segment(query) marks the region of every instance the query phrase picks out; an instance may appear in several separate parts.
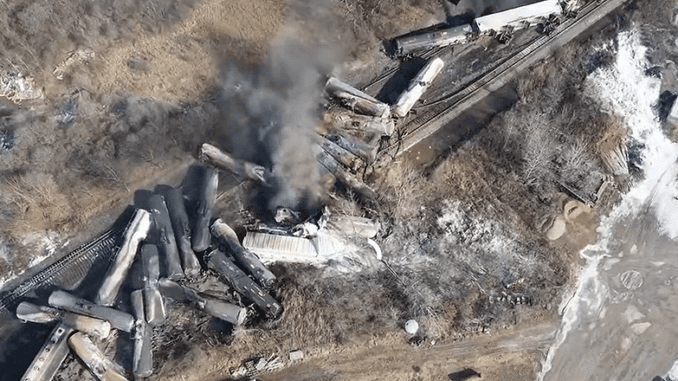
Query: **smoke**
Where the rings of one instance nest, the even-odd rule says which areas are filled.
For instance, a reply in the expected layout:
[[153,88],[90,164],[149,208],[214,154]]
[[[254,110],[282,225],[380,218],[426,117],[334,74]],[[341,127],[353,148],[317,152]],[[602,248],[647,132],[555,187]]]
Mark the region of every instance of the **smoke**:
[[330,35],[333,26],[337,22],[329,2],[323,3],[316,2],[312,7],[293,5],[288,17],[310,20],[298,27],[286,27],[273,42],[263,63],[254,70],[245,71],[231,63],[225,66],[221,104],[224,117],[225,148],[242,158],[270,168],[275,178],[268,188],[254,197],[264,213],[274,213],[277,207],[288,207],[308,213],[319,207],[324,195],[318,163],[316,159],[318,135],[313,131],[322,121],[321,107],[322,93],[327,75],[343,60],[348,50]]

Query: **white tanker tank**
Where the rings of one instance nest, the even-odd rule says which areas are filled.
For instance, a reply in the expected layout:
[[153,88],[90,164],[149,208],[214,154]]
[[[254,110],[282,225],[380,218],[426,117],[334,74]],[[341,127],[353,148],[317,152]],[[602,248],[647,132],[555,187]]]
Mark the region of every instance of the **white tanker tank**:
[[400,117],[404,117],[411,109],[420,98],[433,81],[440,73],[444,66],[444,61],[437,57],[424,64],[424,66],[410,82],[407,89],[401,93],[392,109],[393,113]]

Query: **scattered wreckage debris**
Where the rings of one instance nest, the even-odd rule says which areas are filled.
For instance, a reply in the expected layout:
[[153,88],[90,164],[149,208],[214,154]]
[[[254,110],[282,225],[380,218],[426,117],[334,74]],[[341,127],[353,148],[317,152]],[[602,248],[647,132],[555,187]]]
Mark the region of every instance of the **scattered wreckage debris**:
[[[93,258],[99,258],[87,250],[101,251],[97,245],[106,242],[113,250],[109,268],[99,270],[106,275],[100,279],[101,286],[96,294],[84,298],[63,290],[77,290],[77,287],[60,287],[62,283],[54,282],[47,303],[52,307],[44,307],[24,302],[14,311],[21,320],[58,324],[24,376],[24,380],[51,380],[68,353],[68,345],[98,379],[125,379],[125,370],[102,355],[96,344],[87,335],[108,339],[111,328],[132,333],[135,348],[131,373],[136,377],[145,377],[152,374],[151,327],[166,322],[164,298],[191,305],[208,315],[236,325],[243,324],[248,315],[248,308],[204,295],[168,278],[176,273],[170,268],[190,264],[198,249],[204,249],[202,259],[208,268],[222,277],[235,292],[242,295],[244,303],[252,303],[271,320],[281,315],[283,307],[265,290],[274,286],[276,278],[259,257],[240,242],[234,230],[220,218],[210,225],[217,191],[218,178],[214,170],[204,165],[198,165],[190,168],[180,188],[158,186],[147,198],[146,209],[128,208],[120,220],[125,223],[124,228],[116,227],[89,245],[85,245],[43,272],[7,302],[20,301],[26,293],[34,289],[34,283],[42,279],[56,279],[63,268],[82,266],[81,272],[87,273]],[[328,217],[328,212],[316,222],[302,221],[297,213],[287,208],[279,208],[275,220],[290,237],[278,236],[282,239],[289,238],[309,241],[308,237],[315,239],[313,249],[322,254],[354,252],[361,249],[351,241],[363,242],[378,233],[378,225],[369,220],[355,217]],[[129,298],[119,295],[122,286],[134,272],[130,270],[135,262],[139,263],[141,275]],[[254,369],[273,369],[274,361],[268,359],[266,367],[261,362]],[[285,260],[280,256],[267,262]],[[181,245],[187,255],[179,255]],[[163,194],[170,200],[168,208]],[[176,276],[180,282],[186,278]]]
[[42,98],[44,94],[39,90],[35,89],[34,81],[32,77],[26,76],[13,72],[5,72],[0,75],[0,96],[5,97],[11,101],[18,104],[24,101]]
[[289,353],[289,360],[293,362],[303,360],[304,356],[303,352],[300,350],[294,350]]
[[318,154],[317,159],[325,173],[334,176],[335,179],[364,200],[367,201],[376,200],[377,196],[376,192],[369,186],[362,181],[354,174],[348,170],[338,161],[335,158],[324,151],[323,151]]
[[[156,193],[148,195],[144,209],[138,208],[127,209],[120,220],[126,225],[112,229],[90,244],[84,246],[37,275],[19,288],[19,293],[12,292],[2,297],[3,308],[11,307],[15,302],[22,302],[15,311],[20,320],[58,324],[24,375],[23,380],[41,381],[52,379],[68,353],[68,346],[88,367],[94,376],[102,380],[127,380],[125,368],[106,358],[88,335],[107,339],[111,328],[132,333],[134,342],[132,373],[135,377],[147,377],[153,373],[152,362],[151,327],[167,321],[163,297],[192,305],[208,315],[236,325],[243,324],[248,315],[247,308],[211,297],[203,296],[192,289],[166,278],[160,278],[162,273],[183,280],[184,266],[193,267],[192,274],[200,269],[195,249],[209,252],[203,258],[210,268],[216,269],[246,301],[251,301],[271,319],[279,316],[283,307],[222,253],[209,249],[219,241],[242,267],[266,287],[272,287],[276,277],[250,252],[241,246],[235,233],[225,223],[217,221],[214,238],[211,234],[210,227],[219,178],[214,170],[204,165],[190,167],[181,189],[159,186]],[[110,267],[99,270],[106,275],[100,280],[101,286],[96,294],[88,296],[89,300],[81,297],[77,287],[62,287],[78,292],[77,296],[65,291],[60,286],[69,282],[56,282],[64,269],[76,268],[79,278],[90,270],[93,258],[99,258],[102,243],[113,252]],[[51,291],[47,303],[52,307],[43,307],[20,300],[27,294],[35,290],[40,280],[47,280]],[[126,281],[142,286],[131,292],[130,299],[118,294]],[[132,266],[136,261],[141,268],[141,276],[130,277]],[[169,194],[172,206],[168,209],[162,194]],[[186,255],[179,255],[182,244]],[[177,235],[173,230],[173,225],[179,227]],[[124,311],[134,311],[134,316]],[[82,280],[74,282],[79,286]]]
[[[95,259],[112,258],[120,248],[128,244],[122,241],[130,236],[126,232],[132,223],[132,217],[136,215],[133,208],[127,208],[112,228],[93,241],[83,245],[56,263],[37,274],[21,285],[15,290],[9,293],[5,306],[9,305],[30,292],[38,289],[41,279],[46,280],[48,285],[55,284],[62,272],[82,268],[84,263],[89,268],[93,266]],[[69,351],[68,339],[76,330],[63,322],[59,322],[50,335],[22,377],[21,381],[47,381],[52,380],[61,365],[68,355]],[[75,281],[76,284],[83,280],[80,278]]]
[[[263,357],[253,359],[244,362],[242,366],[231,370],[231,376],[237,379],[243,378],[254,379],[258,374],[277,370],[284,367],[285,364],[283,364],[278,356],[272,355],[267,359]],[[303,353],[299,359],[300,361],[303,357]],[[295,352],[301,353],[301,351],[297,351]],[[290,357],[293,355],[290,352]]]
[[[22,380],[43,381],[52,379],[68,352],[68,344],[98,379],[125,379],[126,370],[103,355],[97,346],[87,335],[107,337],[106,326],[133,333],[135,350],[131,372],[137,377],[145,377],[153,373],[151,327],[165,322],[164,298],[191,305],[209,315],[236,325],[245,323],[248,312],[246,307],[203,295],[181,283],[202,273],[201,263],[224,279],[233,290],[272,319],[279,317],[284,308],[265,290],[274,286],[276,278],[264,265],[281,261],[300,261],[320,266],[345,261],[345,266],[369,266],[370,261],[381,259],[381,251],[374,239],[380,227],[368,219],[326,216],[315,221],[301,221],[292,213],[275,220],[283,227],[249,229],[242,244],[231,227],[219,219],[213,223],[218,184],[217,168],[258,184],[265,184],[273,174],[269,169],[240,159],[209,144],[203,144],[200,151],[200,158],[205,164],[191,167],[180,187],[158,187],[150,198],[148,208],[131,208],[125,222],[46,269],[13,291],[0,297],[0,310],[14,311],[23,320],[58,323]],[[347,189],[365,199],[376,200],[376,192],[362,179],[366,169],[374,160],[382,137],[396,134],[396,119],[405,118],[444,67],[444,61],[434,56],[413,79],[394,105],[389,105],[333,77],[329,78],[325,86],[326,94],[352,111],[334,114],[333,129],[324,135],[316,151],[318,164],[324,174],[330,174]],[[76,274],[85,274],[101,258],[113,260],[95,297],[65,293],[77,288],[84,276],[76,276],[78,280],[60,279],[64,269],[77,269]],[[447,30],[408,40],[401,37],[398,42],[400,54],[422,48],[462,42],[468,36],[469,25],[453,30]],[[21,76],[6,74],[0,77],[0,94],[16,102],[42,95],[32,90],[32,81]],[[476,31],[511,31],[524,17],[524,13],[512,19],[504,13],[501,27],[488,18],[478,18],[473,25]],[[124,297],[119,296],[121,286],[129,276],[138,251],[143,268],[143,285]],[[30,293],[46,285],[51,292],[50,305],[67,311],[23,303],[16,307]],[[274,356],[268,359],[257,359],[246,363],[244,376],[282,366],[278,358]],[[361,250],[368,245],[377,253],[373,256],[353,255]],[[299,361],[304,355],[300,353],[290,354],[290,361]],[[507,302],[521,304],[531,301],[518,298]],[[66,73],[69,63],[54,75]],[[550,0],[539,4],[541,8],[555,2]],[[540,16],[530,13],[531,19],[538,20]],[[133,316],[122,310],[134,310]],[[93,316],[101,320],[87,320]]]
[[52,290],[58,288],[66,290],[72,290],[76,288],[85,280],[87,272],[93,267],[100,263],[107,263],[114,258],[117,248],[121,245],[124,232],[130,221],[134,211],[134,207],[128,207],[114,224],[113,228],[108,230],[92,241],[82,245],[55,263],[27,279],[12,290],[0,293],[0,313],[11,316],[22,299],[41,290]]
[[65,75],[69,74],[72,70],[73,67],[79,64],[86,64],[90,61],[95,58],[95,53],[90,49],[78,49],[78,50],[71,52],[66,59],[62,62],[54,69],[53,74],[58,80],[63,80]]
[[11,131],[0,131],[0,155],[9,151],[15,146],[16,140],[14,133]]

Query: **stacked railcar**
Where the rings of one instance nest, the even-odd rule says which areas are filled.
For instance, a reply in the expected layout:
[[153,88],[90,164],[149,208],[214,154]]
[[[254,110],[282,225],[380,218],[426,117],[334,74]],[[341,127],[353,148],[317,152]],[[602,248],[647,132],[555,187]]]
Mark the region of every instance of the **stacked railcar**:
[[398,37],[394,41],[396,56],[406,56],[422,50],[457,44],[464,44],[478,34],[489,34],[508,37],[514,30],[525,29],[533,25],[547,22],[551,16],[563,14],[563,8],[559,0],[547,0],[479,17],[475,19],[472,23],[424,33]]
[[544,1],[476,18],[473,22],[473,30],[479,33],[500,33],[520,29],[524,29],[533,24],[545,21],[552,15],[562,13],[562,9],[559,0],[548,0]]

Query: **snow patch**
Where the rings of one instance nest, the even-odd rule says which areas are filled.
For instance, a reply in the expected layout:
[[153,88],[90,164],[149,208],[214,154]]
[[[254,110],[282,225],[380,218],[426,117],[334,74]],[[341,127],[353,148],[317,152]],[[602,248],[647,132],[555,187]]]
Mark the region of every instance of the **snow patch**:
[[25,100],[29,100],[41,98],[43,94],[40,90],[36,90],[33,78],[12,72],[5,72],[0,75],[0,95],[7,98],[15,103],[20,103]]
[[[548,352],[537,379],[542,380],[552,367],[553,358],[571,330],[582,323],[582,318],[602,315],[605,309],[603,304],[609,296],[609,289],[599,279],[599,267],[602,259],[606,257],[612,228],[616,223],[627,216],[647,213],[649,205],[660,221],[662,231],[672,238],[678,237],[678,199],[678,185],[676,181],[678,174],[678,145],[669,141],[664,135],[652,107],[658,98],[661,84],[659,78],[643,75],[650,64],[645,60],[647,48],[642,45],[640,31],[632,30],[618,34],[618,50],[613,67],[601,68],[591,74],[586,81],[585,94],[596,101],[604,111],[618,116],[629,129],[630,138],[644,145],[642,152],[642,169],[645,177],[626,194],[620,204],[601,223],[599,230],[599,242],[584,249],[580,254],[587,262],[579,277],[575,294],[564,309],[562,322],[555,342]],[[642,333],[643,328],[639,326],[637,330]]]
[[[64,236],[53,231],[47,231],[45,232],[32,232],[25,235],[21,238],[20,245],[26,247],[30,247],[30,251],[33,255],[26,269],[31,269],[39,265],[49,258],[57,253],[61,249],[65,247],[69,242]],[[0,243],[0,258],[11,264],[13,255],[7,245]],[[9,282],[22,275],[14,273],[12,269],[7,273],[0,277],[0,290]]]

